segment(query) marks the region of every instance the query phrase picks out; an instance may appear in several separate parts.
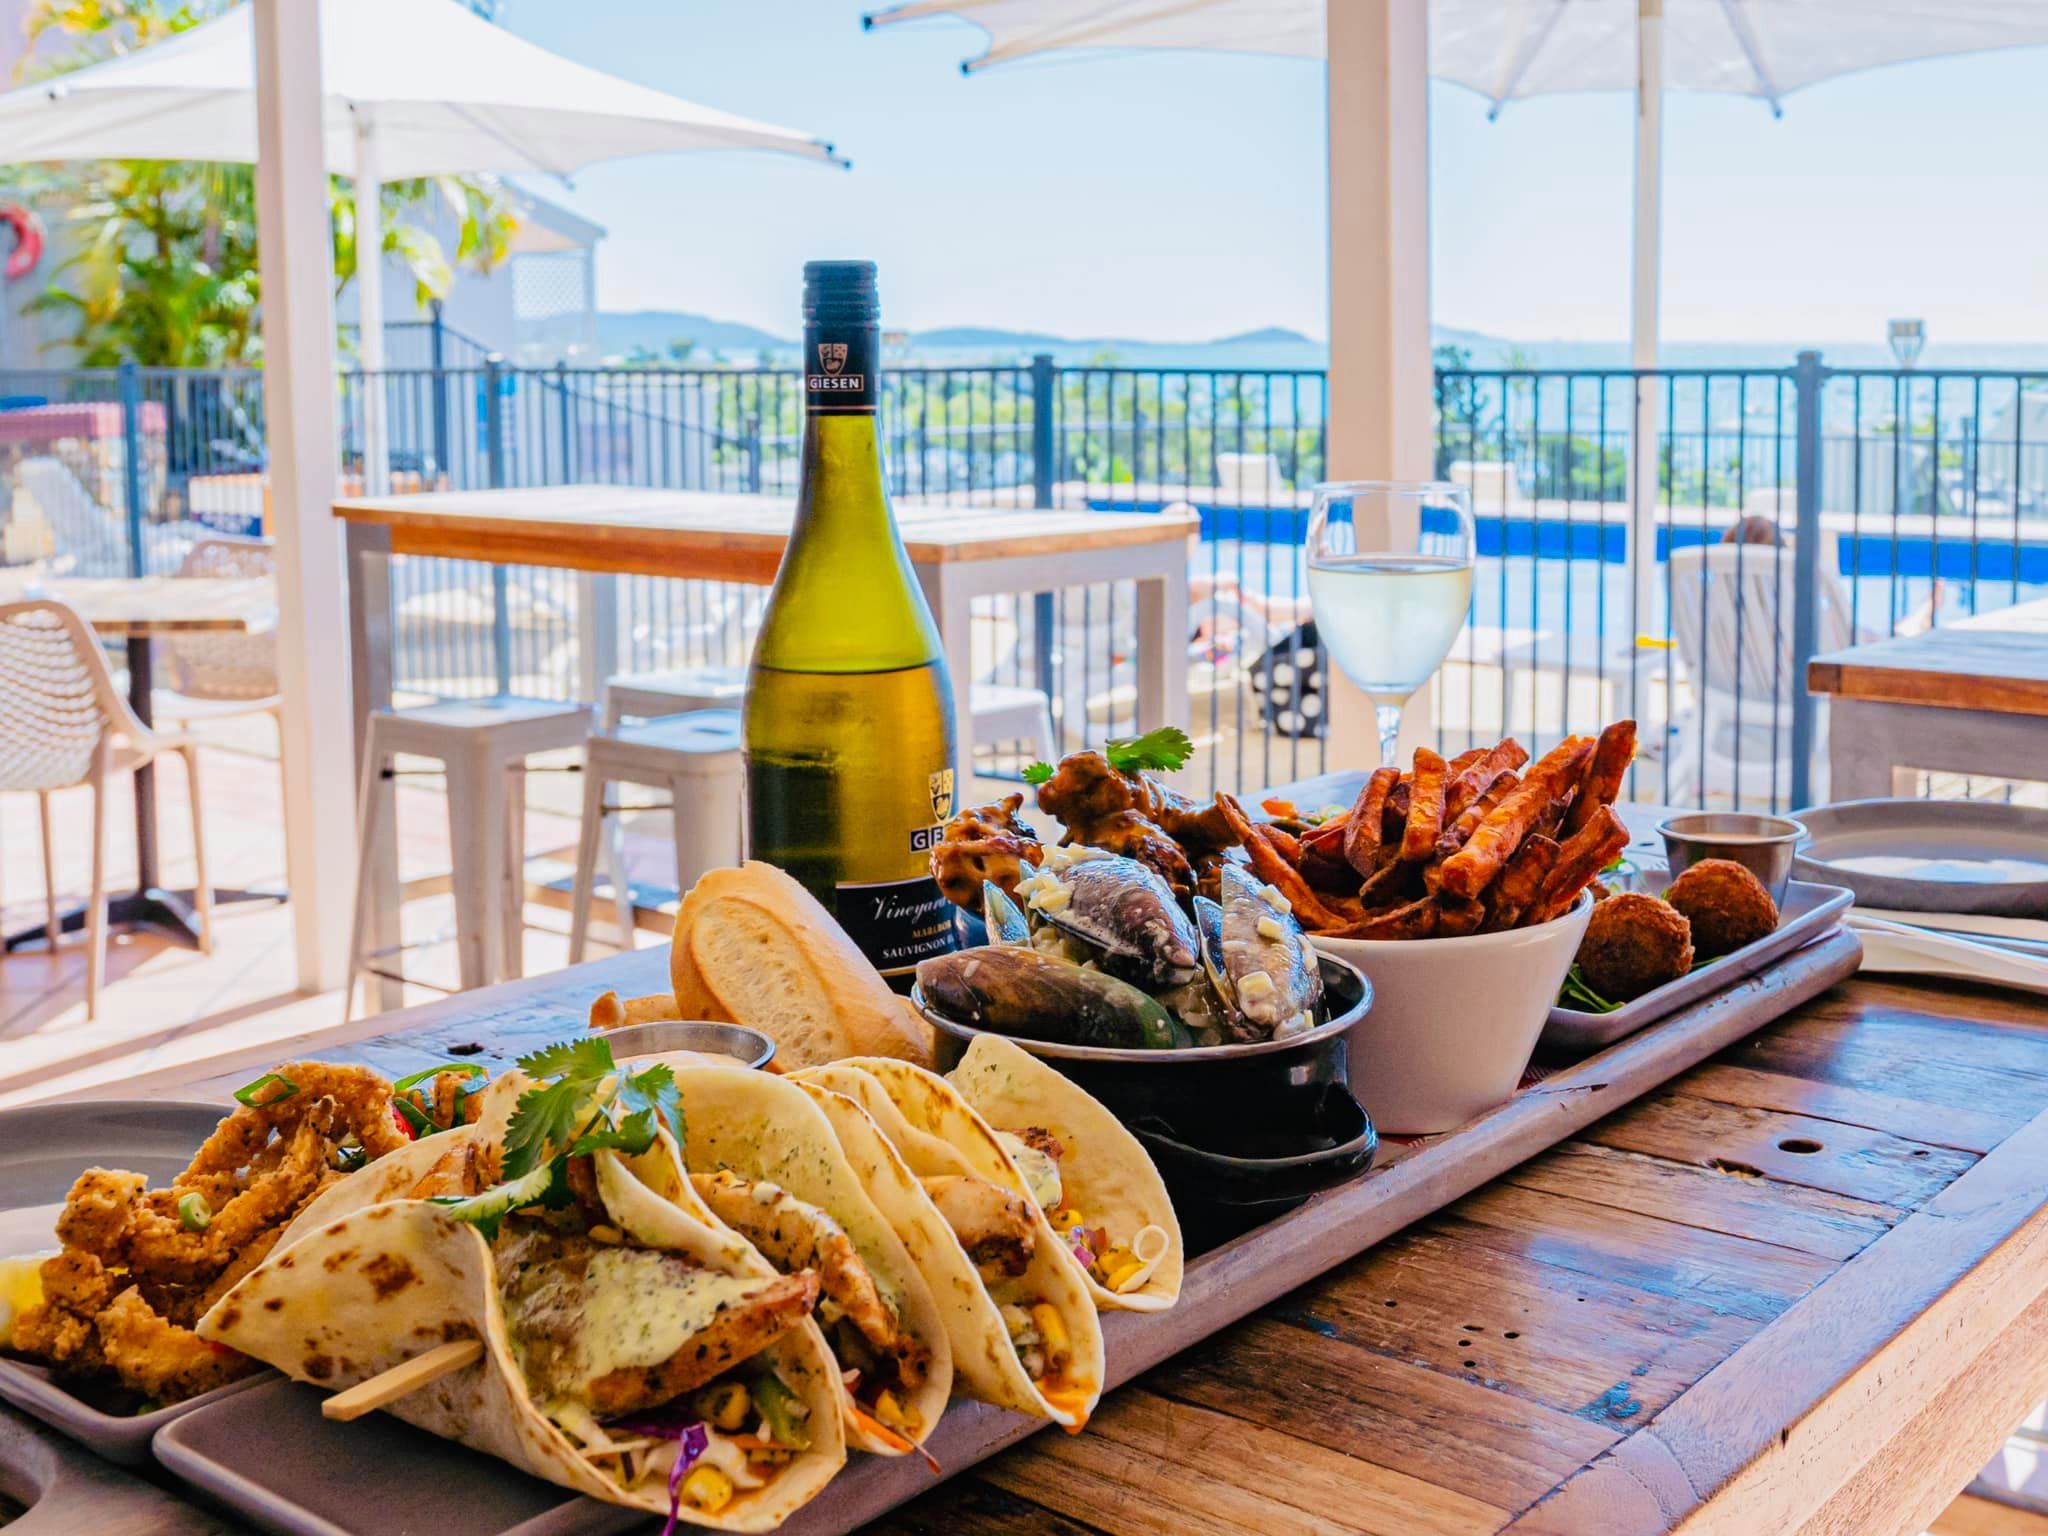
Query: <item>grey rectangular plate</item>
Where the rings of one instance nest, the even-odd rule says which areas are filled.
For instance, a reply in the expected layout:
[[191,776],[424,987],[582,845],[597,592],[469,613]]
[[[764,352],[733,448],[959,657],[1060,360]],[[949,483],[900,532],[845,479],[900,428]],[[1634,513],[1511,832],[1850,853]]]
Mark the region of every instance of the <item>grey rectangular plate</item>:
[[[95,1165],[143,1173],[153,1186],[165,1184],[182,1170],[225,1113],[221,1106],[160,1101],[102,1101],[36,1106],[0,1112],[0,1256],[54,1250],[58,1246],[51,1225],[78,1173]],[[202,1396],[145,1414],[120,1415],[103,1412],[54,1382],[42,1367],[0,1356],[0,1397],[115,1463],[131,1466],[147,1464],[152,1435],[174,1419],[258,1383],[261,1375],[234,1382]]]
[[[1755,974],[1835,926],[1854,900],[1852,892],[1842,887],[1795,880],[1789,882],[1778,928],[1765,938],[1695,968],[1686,975],[1604,1014],[1553,1006],[1538,1044],[1541,1052],[1580,1054],[1602,1049],[1689,1004]],[[1637,887],[1659,895],[1671,879],[1668,870],[1645,867]]]

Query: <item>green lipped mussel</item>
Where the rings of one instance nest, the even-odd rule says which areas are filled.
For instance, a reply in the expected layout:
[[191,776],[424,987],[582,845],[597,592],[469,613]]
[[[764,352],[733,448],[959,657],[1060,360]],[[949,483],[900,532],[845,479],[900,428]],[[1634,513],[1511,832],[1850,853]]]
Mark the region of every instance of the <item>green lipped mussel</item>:
[[966,950],[924,960],[917,967],[918,986],[928,1007],[950,1019],[970,1027],[1004,1035],[1064,1044],[1125,1049],[1166,1049],[1184,1043],[1171,1015],[1157,1000],[1113,976],[1022,947],[993,946]]

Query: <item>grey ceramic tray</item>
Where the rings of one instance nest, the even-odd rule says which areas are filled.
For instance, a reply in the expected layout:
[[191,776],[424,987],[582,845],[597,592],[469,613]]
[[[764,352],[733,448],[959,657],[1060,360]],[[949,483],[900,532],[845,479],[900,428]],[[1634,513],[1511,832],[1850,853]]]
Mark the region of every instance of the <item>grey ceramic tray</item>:
[[[56,1249],[52,1225],[77,1174],[93,1165],[142,1172],[153,1185],[166,1183],[188,1164],[193,1153],[223,1117],[219,1106],[157,1101],[104,1101],[29,1107],[0,1113],[0,1253],[8,1256]],[[159,1428],[186,1413],[247,1388],[261,1377],[235,1382],[192,1400],[144,1414],[108,1414],[50,1381],[46,1370],[0,1355],[0,1397],[118,1464],[147,1464],[150,1439]]]
[[[1190,1261],[1179,1305],[1164,1314],[1110,1313],[1102,1318],[1110,1388],[1117,1387],[1501,1174],[1762,1027],[1855,971],[1862,950],[1853,935],[1837,930],[1764,972],[1688,1006],[1594,1061],[1566,1066],[1453,1133],[1384,1146],[1369,1173],[1313,1196],[1303,1206]],[[335,1536],[372,1529],[384,1536],[604,1536],[625,1528],[653,1534],[661,1522],[556,1489],[379,1415],[340,1425],[321,1418],[314,1390],[275,1381],[177,1420],[157,1435],[156,1454],[165,1467],[252,1526],[284,1536]],[[783,1525],[780,1536],[847,1536],[934,1485],[921,1461],[855,1456],[826,1492]],[[968,1401],[954,1401],[926,1445],[949,1476],[1042,1428],[1043,1422]]]
[[1859,905],[1879,909],[2048,919],[2048,809],[1996,802],[1899,799],[1839,802],[1798,813],[1810,833],[1794,861],[1797,878],[1830,882],[1851,888]]
[[[1757,973],[1836,925],[1854,900],[1852,892],[1842,887],[1794,879],[1788,886],[1777,930],[1759,941],[1693,969],[1684,977],[1655,989],[1606,1014],[1553,1006],[1538,1046],[1540,1053],[1581,1054],[1604,1048],[1687,1005]],[[1669,870],[1645,867],[1633,887],[1659,895],[1670,882]]]

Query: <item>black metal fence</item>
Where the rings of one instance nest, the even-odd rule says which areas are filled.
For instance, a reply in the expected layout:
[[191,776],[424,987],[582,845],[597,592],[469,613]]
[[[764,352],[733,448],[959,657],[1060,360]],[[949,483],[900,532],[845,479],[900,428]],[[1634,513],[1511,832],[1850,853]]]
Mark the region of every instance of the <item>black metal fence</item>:
[[[1826,714],[1798,684],[1812,653],[2048,593],[2048,373],[1832,369],[1805,353],[1790,368],[1754,370],[1441,369],[1436,376],[1436,473],[1471,489],[1479,540],[1470,623],[1428,696],[1438,737],[1451,749],[1514,732],[1531,748],[1630,711],[1646,724],[1635,793],[1675,801],[1790,806],[1824,792]],[[1191,550],[1190,723],[1210,782],[1250,788],[1326,767],[1324,660],[1310,621],[1301,552],[1311,486],[1325,475],[1327,380],[1320,371],[1062,367],[1043,355],[1011,366],[887,368],[881,420],[892,492],[906,502],[1150,511],[1181,503],[1200,513],[1201,541]],[[472,488],[602,482],[751,494],[793,494],[799,467],[801,384],[793,369],[508,367],[440,328],[393,338],[394,368],[338,381],[338,462],[343,486],[358,484],[374,426],[394,486]],[[169,570],[201,525],[254,532],[264,509],[261,376],[250,372],[131,369],[0,374],[0,493],[8,497],[7,560],[59,553],[80,571]],[[609,672],[743,664],[764,596],[760,588],[408,560],[393,575],[400,686],[422,693],[587,692]],[[1107,587],[984,601],[975,618],[977,679],[1045,694],[1060,747],[1127,730],[1135,721],[1135,598]],[[1002,772],[1044,749],[1036,740],[990,750],[983,766]]]

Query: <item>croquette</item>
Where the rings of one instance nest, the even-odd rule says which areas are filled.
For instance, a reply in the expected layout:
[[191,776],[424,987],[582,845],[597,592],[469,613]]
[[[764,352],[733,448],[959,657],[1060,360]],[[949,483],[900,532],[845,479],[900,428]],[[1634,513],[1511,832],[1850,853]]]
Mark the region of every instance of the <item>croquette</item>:
[[1778,927],[1778,909],[1761,881],[1744,865],[1725,859],[1705,859],[1689,868],[1668,886],[1664,899],[1685,915],[1691,924],[1693,944],[1700,960],[1718,957],[1765,937]]
[[1659,898],[1641,893],[1620,893],[1599,902],[1593,910],[1575,960],[1586,986],[1612,1002],[1625,1002],[1687,974],[1693,963],[1694,945],[1687,917]]

